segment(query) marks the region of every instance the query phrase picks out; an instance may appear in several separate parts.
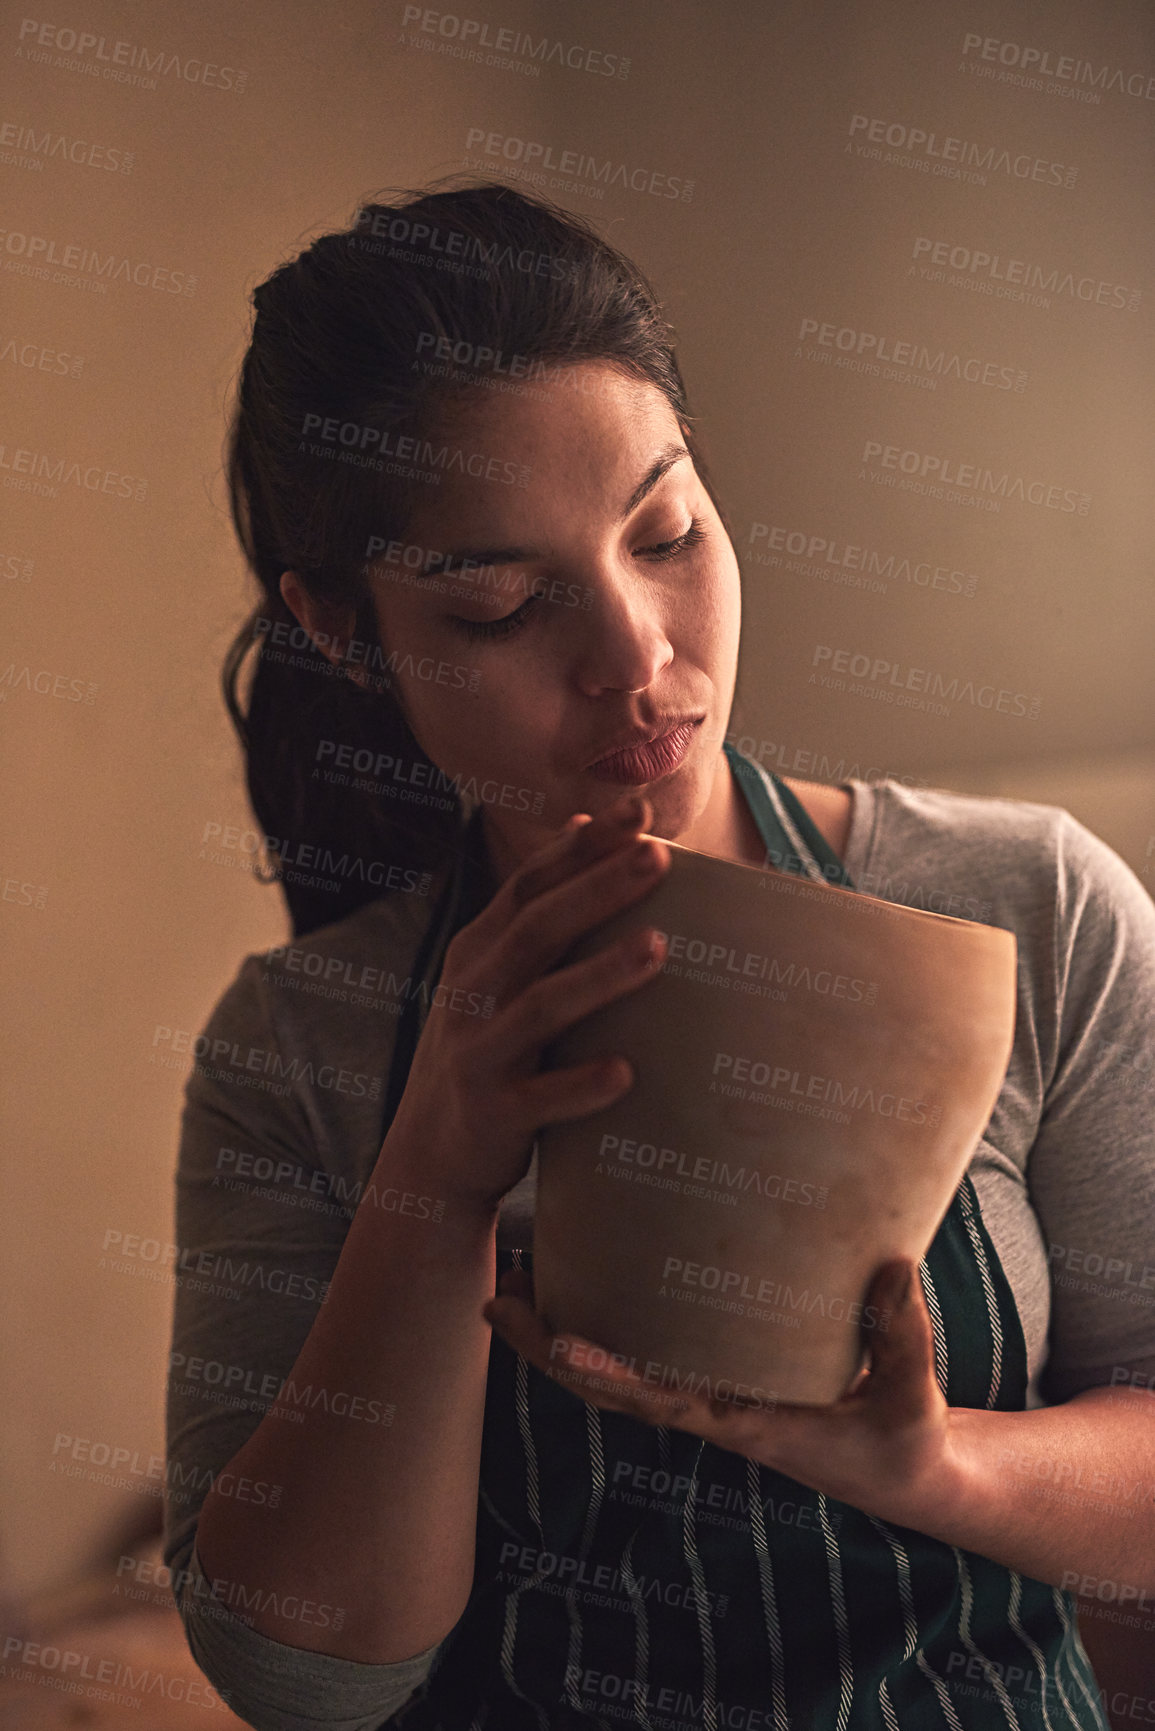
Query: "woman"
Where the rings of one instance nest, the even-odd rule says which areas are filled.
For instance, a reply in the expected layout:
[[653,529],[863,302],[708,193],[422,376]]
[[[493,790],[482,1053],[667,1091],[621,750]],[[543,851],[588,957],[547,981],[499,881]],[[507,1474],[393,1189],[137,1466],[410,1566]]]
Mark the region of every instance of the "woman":
[[[566,1725],[879,1727],[1106,1726],[1070,1591],[1089,1577],[1154,1590],[1150,1404],[1155,1328],[1130,1287],[1067,1276],[1072,1249],[1138,1271],[1150,1236],[1152,1163],[1142,1096],[1125,1086],[1119,1051],[1142,1051],[1155,1023],[1155,910],[1120,859],[1062,810],[859,780],[829,789],[772,777],[727,742],[741,625],[738,565],[689,415],[668,328],[641,273],[575,217],[485,183],[362,208],[348,233],[325,236],[260,286],[230,450],[235,523],[263,594],[229,661],[228,693],[247,751],[249,790],[294,916],[294,940],[246,961],[197,1042],[180,1155],[165,1555],[194,1656],[241,1716],[257,1727],[535,1728]],[[893,1314],[855,1388],[832,1408],[760,1410],[659,1396],[625,1375],[583,1370],[584,1344],[552,1339],[530,1304],[535,1131],[610,1105],[632,1086],[624,1058],[543,1072],[542,1050],[564,1027],[650,979],[664,952],[653,932],[561,966],[571,942],[652,888],[670,855],[643,832],[729,858],[849,884],[903,882],[902,899],[960,896],[1019,938],[1016,1050],[986,1133],[924,1263],[880,1268],[870,1299]],[[246,713],[235,695],[239,666],[260,645]]]

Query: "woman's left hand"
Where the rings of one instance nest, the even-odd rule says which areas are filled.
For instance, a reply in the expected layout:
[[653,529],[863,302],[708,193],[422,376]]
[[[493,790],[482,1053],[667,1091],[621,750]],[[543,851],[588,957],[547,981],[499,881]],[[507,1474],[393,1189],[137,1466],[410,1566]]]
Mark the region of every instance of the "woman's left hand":
[[[620,1362],[623,1357],[572,1334],[554,1334],[533,1308],[531,1279],[525,1270],[509,1270],[500,1281],[499,1296],[487,1302],[482,1313],[512,1349],[585,1401],[653,1425],[685,1430],[876,1516],[918,1529],[928,1517],[939,1521],[960,1488],[961,1469],[950,1452],[950,1409],[936,1379],[931,1322],[914,1262],[894,1259],[877,1269],[866,1301],[875,1307],[880,1323],[863,1331],[870,1345],[870,1361],[839,1400],[824,1406],[734,1400],[659,1389]],[[597,1370],[587,1368],[592,1350]]]

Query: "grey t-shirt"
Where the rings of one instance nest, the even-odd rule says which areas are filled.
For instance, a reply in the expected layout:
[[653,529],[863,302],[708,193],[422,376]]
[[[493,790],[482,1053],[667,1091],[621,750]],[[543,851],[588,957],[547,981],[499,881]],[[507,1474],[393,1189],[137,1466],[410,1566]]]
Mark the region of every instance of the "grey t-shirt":
[[[165,1559],[194,1658],[239,1715],[261,1731],[376,1731],[423,1683],[438,1647],[396,1664],[371,1665],[286,1645],[262,1635],[202,1575],[194,1539],[205,1492],[257,1425],[300,1352],[380,1146],[384,1095],[398,1018],[413,985],[413,965],[442,879],[425,895],[395,892],[292,945],[246,959],[206,1025],[186,1092],[177,1181],[178,1259],[169,1392]],[[843,861],[858,892],[1013,930],[1019,953],[1016,1035],[1006,1078],[969,1168],[985,1221],[1014,1294],[1028,1349],[1028,1406],[1058,1403],[1086,1388],[1134,1379],[1155,1388],[1155,905],[1129,866],[1065,810],[1041,804],[850,780],[855,802]],[[531,1246],[536,1160],[500,1209],[498,1244]],[[323,1628],[333,1608],[315,1604],[308,1619]]]

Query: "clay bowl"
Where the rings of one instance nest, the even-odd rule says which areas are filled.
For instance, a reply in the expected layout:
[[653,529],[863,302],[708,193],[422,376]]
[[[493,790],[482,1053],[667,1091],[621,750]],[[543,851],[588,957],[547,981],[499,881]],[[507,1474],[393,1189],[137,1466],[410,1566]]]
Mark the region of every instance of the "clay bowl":
[[716,858],[669,842],[671,865],[651,893],[580,940],[564,960],[578,960],[630,930],[652,923],[671,940],[666,962],[640,989],[588,1017],[550,1044],[543,1063],[550,1069],[611,1052],[628,1056],[637,1077],[632,1089],[608,1109],[540,1130],[533,1249],[536,1305],[555,1330],[573,1331],[626,1358],[654,1387],[690,1386],[729,1400],[825,1404],[838,1399],[867,1361],[871,1329],[888,1325],[864,1301],[878,1265],[898,1254],[919,1261],[930,1246],[990,1116],[1010,1060],[1015,1024],[1016,940],[1007,930],[895,905],[859,892]]

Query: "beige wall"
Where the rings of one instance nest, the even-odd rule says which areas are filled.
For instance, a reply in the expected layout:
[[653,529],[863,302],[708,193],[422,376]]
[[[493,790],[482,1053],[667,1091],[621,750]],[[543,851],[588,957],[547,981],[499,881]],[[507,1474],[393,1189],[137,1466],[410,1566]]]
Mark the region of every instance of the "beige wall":
[[[547,193],[595,220],[649,270],[667,300],[743,562],[747,613],[736,732],[771,769],[825,780],[884,771],[918,782],[1068,805],[1151,883],[1155,844],[1155,589],[1149,581],[1154,283],[1149,167],[1155,103],[1155,25],[1145,0],[1088,5],[750,4],[485,1],[458,14],[594,50],[593,71],[547,63],[535,77],[441,53],[451,36],[405,32],[403,5],[132,6],[89,0],[62,24],[104,40],[73,53],[2,26],[4,265],[4,652],[0,657],[7,1089],[3,1246],[9,1331],[0,1422],[9,1471],[0,1494],[0,1591],[26,1591],[61,1579],[111,1523],[147,1505],[149,1456],[160,1454],[169,1288],[139,1255],[117,1273],[104,1246],[130,1234],[167,1243],[182,1071],[153,1063],[156,1028],[197,1029],[243,954],[282,938],[280,893],[197,856],[205,825],[247,822],[240,765],[217,692],[217,668],[248,591],[225,517],[220,465],[225,400],[244,345],[249,289],[314,234],[346,222],[362,195],[470,166],[516,169],[531,143],[628,169],[636,185],[603,187],[582,170]],[[1002,82],[969,36],[1070,57],[1130,88]],[[32,237],[165,272],[155,287],[72,272],[26,275]],[[128,1451],[128,1490],[52,1470],[72,1453],[61,1434]],[[882,343],[926,350],[913,378],[837,365]],[[953,499],[903,487],[907,469],[940,462],[975,470]],[[1033,300],[1000,297],[979,252],[1055,282]],[[116,41],[164,58],[155,86],[103,76]],[[934,134],[909,163],[870,143],[871,123]],[[955,693],[939,714],[885,700],[934,677]],[[837,654],[869,673],[860,691],[819,684]],[[989,160],[985,182],[928,172],[963,152]],[[62,476],[28,488],[30,451]],[[960,249],[935,281],[934,244]],[[473,128],[499,151],[466,149]]]

